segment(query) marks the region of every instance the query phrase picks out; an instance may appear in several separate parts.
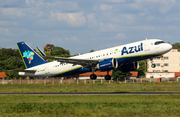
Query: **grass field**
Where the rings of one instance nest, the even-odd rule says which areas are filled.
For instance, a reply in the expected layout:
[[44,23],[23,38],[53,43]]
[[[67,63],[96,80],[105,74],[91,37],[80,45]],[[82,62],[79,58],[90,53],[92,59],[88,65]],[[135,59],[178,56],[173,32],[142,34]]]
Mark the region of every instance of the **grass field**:
[[87,95],[75,96],[32,96],[19,95],[15,96],[0,96],[0,115],[3,116],[31,116],[35,117],[40,116],[45,117],[43,116],[52,117],[56,116],[63,117],[73,117],[75,116],[80,117],[84,116],[105,117],[116,117],[123,116],[121,117],[127,116],[131,117],[133,116],[137,117],[142,116],[180,116],[180,95],[161,95],[157,96],[157,95],[152,96],[140,95],[142,96],[132,95],[123,95],[125,96],[115,95],[111,96],[105,95],[95,95],[91,96]]
[[91,83],[87,83],[87,84],[82,83],[76,84],[77,83],[67,84],[69,83],[63,84],[54,84],[56,85],[49,84],[43,85],[45,84],[12,84],[0,85],[0,92],[40,92],[140,92],[148,91],[155,92],[153,91],[168,92],[168,91],[179,92],[180,90],[180,82],[174,82],[170,83],[166,82],[156,83],[127,83],[113,82],[109,84],[108,82],[104,82],[102,85],[101,82],[96,82],[95,84]]
[[[17,117],[21,116],[34,117],[52,117],[56,116],[63,117],[82,117],[87,116],[92,117],[90,116],[97,117],[117,117],[121,116],[122,117],[126,116],[130,117],[149,116],[180,116],[180,95],[84,95],[76,96],[78,95],[72,96],[68,95],[64,96],[42,96],[44,95],[39,96],[21,95],[0,95],[0,116],[4,117],[9,116],[13,116]],[[115,82],[108,84],[108,82],[104,82],[103,84],[97,82],[96,84],[91,83],[83,84],[85,83],[73,84],[58,84],[54,85],[50,84],[45,85],[39,84],[12,84],[0,85],[0,92],[46,92],[107,92],[105,91],[112,92],[121,92],[152,91],[150,92],[157,91],[163,92],[166,91],[170,91],[179,92],[180,88],[180,83],[145,83],[123,83]]]

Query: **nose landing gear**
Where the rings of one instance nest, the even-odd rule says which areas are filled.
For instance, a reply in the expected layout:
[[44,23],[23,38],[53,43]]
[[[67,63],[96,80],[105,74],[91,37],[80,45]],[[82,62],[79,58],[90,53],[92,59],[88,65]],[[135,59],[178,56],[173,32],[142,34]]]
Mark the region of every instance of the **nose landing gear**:
[[153,59],[152,58],[150,59],[151,63],[151,67],[154,68],[156,67],[156,64],[153,63]]

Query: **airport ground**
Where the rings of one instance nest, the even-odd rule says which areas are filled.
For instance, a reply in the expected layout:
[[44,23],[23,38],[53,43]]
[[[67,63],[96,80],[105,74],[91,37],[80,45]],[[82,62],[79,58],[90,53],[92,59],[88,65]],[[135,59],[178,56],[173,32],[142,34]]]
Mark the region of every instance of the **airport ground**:
[[1,101],[0,108],[0,112],[1,116],[22,116],[45,117],[43,116],[52,117],[56,116],[63,117],[83,117],[87,116],[92,117],[126,117],[155,116],[180,116],[180,95],[143,95],[139,96],[135,95],[126,95],[122,96],[118,95],[94,95],[66,96],[36,96],[20,95],[16,95],[18,96],[12,95],[14,96],[0,96]]
[[[0,112],[1,116],[32,116],[36,117],[43,116],[62,116],[66,117],[83,116],[106,117],[113,116],[111,117],[124,116],[180,116],[180,95],[176,94],[164,95],[59,95],[33,95],[25,95],[0,95]],[[180,82],[162,82],[158,83],[156,82],[148,83],[150,82],[142,83],[131,83],[111,82],[109,85],[109,82],[105,82],[101,83],[100,81],[95,83],[88,83],[84,84],[84,82],[75,83],[51,84],[0,84],[0,92],[13,92],[17,93],[30,92],[148,92],[179,92],[180,86]]]
[[[123,82],[104,81],[98,80],[93,82],[92,80],[86,81],[86,84],[83,79],[83,81],[78,81],[78,84],[76,80],[64,80],[61,84],[61,80],[56,81],[59,83],[52,82],[45,80],[40,80],[43,82],[39,84],[36,84],[36,80],[32,81],[33,80],[26,80],[26,84],[24,81],[19,81],[18,79],[18,82],[13,84],[9,83],[10,84],[0,84],[0,92],[24,92],[150,92],[179,92],[180,90],[180,82],[170,82],[172,81],[166,82],[141,82],[126,82],[126,84],[123,80]],[[29,85],[28,83],[29,81]]]

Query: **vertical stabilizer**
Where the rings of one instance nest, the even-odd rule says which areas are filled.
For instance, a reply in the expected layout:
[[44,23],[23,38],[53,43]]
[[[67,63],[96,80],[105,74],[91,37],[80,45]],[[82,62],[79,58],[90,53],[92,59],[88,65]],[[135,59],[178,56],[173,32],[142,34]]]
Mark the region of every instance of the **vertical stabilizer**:
[[18,48],[22,58],[26,67],[26,68],[30,68],[35,66],[47,63],[47,61],[46,61],[38,54],[27,44],[24,42],[21,42],[17,43]]

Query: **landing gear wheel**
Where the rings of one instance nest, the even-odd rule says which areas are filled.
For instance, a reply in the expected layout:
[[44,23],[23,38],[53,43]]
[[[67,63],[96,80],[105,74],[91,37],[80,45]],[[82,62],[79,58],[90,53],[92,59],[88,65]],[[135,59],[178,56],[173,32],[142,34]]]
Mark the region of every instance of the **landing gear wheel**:
[[151,67],[154,68],[156,67],[156,64],[152,64]]
[[90,77],[91,80],[96,80],[97,78],[98,77],[94,74],[91,74]]
[[105,80],[111,80],[111,76],[110,75],[106,75],[105,78]]

